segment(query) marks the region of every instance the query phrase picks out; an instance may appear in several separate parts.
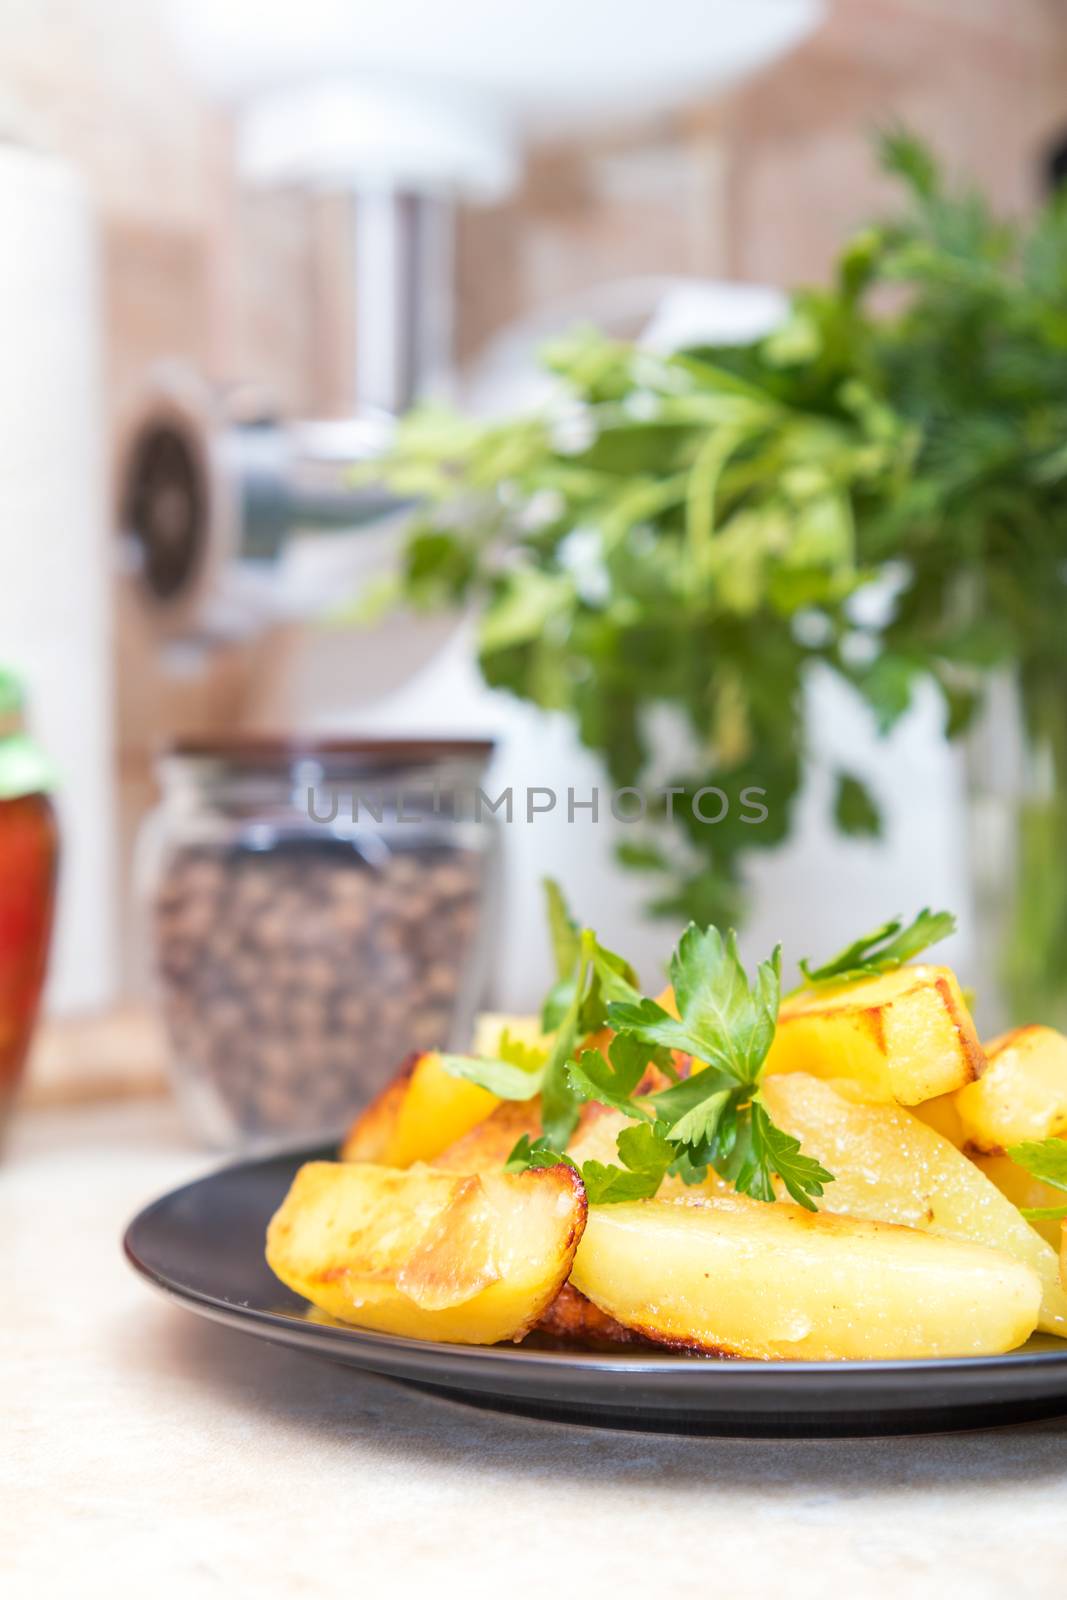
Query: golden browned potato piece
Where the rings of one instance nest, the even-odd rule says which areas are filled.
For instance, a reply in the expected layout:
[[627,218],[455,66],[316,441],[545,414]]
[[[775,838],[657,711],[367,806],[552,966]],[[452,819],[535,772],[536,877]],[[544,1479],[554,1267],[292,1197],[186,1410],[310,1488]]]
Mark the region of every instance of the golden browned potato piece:
[[1053,1029],[1035,1025],[1015,1029],[986,1045],[987,1067],[979,1080],[960,1089],[954,1098],[965,1144],[984,1154],[991,1154],[1028,1140],[1038,1141],[1067,1134],[1067,1037]]
[[837,989],[802,993],[784,1002],[763,1074],[802,1072],[825,1078],[847,1078],[862,1084],[871,1093],[909,1106],[957,1089],[977,1078],[984,1066],[984,1055],[955,975],[946,967],[916,965]]
[[267,1261],[282,1282],[333,1318],[361,1327],[413,1338],[482,1345],[523,1337],[555,1297],[567,1277],[586,1218],[585,1193],[576,1172],[564,1165],[512,1175],[453,1176],[423,1167],[402,1171],[367,1164],[314,1162],[301,1167],[286,1198],[267,1229]]
[[[523,1133],[534,1139],[541,1129],[540,1097],[526,1103],[502,1102],[490,1116],[433,1161],[434,1169],[462,1173],[499,1171]],[[641,1343],[640,1336],[621,1326],[590,1303],[567,1282],[537,1321],[537,1330],[553,1338],[587,1348],[599,1348],[620,1343]],[[606,1116],[625,1126],[626,1118],[594,1103],[582,1108],[582,1123],[571,1146],[582,1139],[582,1130]],[[613,1138],[609,1155],[602,1159],[616,1159]],[[584,1159],[580,1146],[576,1159]]]
[[370,1161],[401,1169],[419,1161],[429,1161],[488,1116],[500,1102],[496,1097],[479,1086],[447,1073],[437,1052],[425,1052],[408,1058],[396,1079],[354,1120],[341,1148],[342,1161]]
[[858,1087],[841,1081],[832,1084],[799,1073],[767,1079],[761,1095],[774,1121],[835,1175],[820,1204],[826,1210],[868,1220],[887,1221],[1000,1250],[1031,1267],[1041,1279],[1043,1295],[1039,1326],[1045,1331],[1067,1338],[1067,1298],[1059,1281],[1055,1252],[966,1155],[904,1108],[885,1102],[869,1102]]
[[956,1102],[957,1098],[956,1093],[948,1093],[933,1098],[910,1108],[913,1114],[931,1128],[946,1138],[959,1149],[963,1148],[966,1142]]
[[1067,1290],[1067,1218],[1060,1223],[1061,1232],[1060,1245],[1060,1263],[1061,1281],[1066,1292]]
[[572,1284],[610,1316],[654,1340],[674,1346],[760,1359],[862,1360],[998,1354],[1018,1347],[1034,1330],[1042,1291],[1034,1271],[1001,1252],[901,1227],[826,1213],[812,1214],[790,1203],[765,1204],[738,1196],[691,1196],[684,1202],[660,1199],[593,1207],[572,1268]]
[[[1063,1191],[1033,1176],[1003,1153],[988,1155],[967,1151],[973,1163],[1014,1207],[1032,1209],[1057,1207],[1064,1204],[1065,1196]],[[1028,1224],[1047,1242],[1055,1253],[1060,1250],[1060,1221],[1053,1219],[1036,1219]]]
[[[501,1103],[485,1121],[465,1135],[431,1163],[438,1170],[468,1173],[499,1171],[523,1133],[534,1139],[540,1131],[540,1099],[522,1103]],[[614,1344],[641,1342],[640,1337],[605,1315],[568,1283],[537,1321],[537,1330],[551,1337],[588,1348],[600,1348]],[[615,1137],[628,1121],[621,1114],[594,1102],[582,1106],[581,1121],[569,1148],[572,1159],[580,1163],[583,1159],[617,1160]],[[648,1089],[664,1087],[668,1080],[654,1068],[645,1076]]]
[[429,1163],[434,1169],[459,1173],[474,1174],[501,1169],[521,1136],[525,1134],[534,1139],[541,1129],[541,1102],[539,1096],[525,1102],[502,1102],[483,1120],[452,1143]]
[[407,1093],[412,1074],[420,1058],[420,1053],[413,1052],[405,1059],[393,1080],[359,1113],[351,1124],[343,1142],[340,1154],[342,1160],[391,1164],[385,1158],[393,1138],[402,1103]]

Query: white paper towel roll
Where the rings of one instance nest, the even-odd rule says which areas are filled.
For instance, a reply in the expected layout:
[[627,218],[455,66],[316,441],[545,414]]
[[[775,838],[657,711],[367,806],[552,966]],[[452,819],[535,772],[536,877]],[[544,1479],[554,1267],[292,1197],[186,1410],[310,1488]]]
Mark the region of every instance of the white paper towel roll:
[[109,578],[105,530],[99,304],[94,229],[87,196],[75,173],[57,160],[0,145],[0,658],[26,681],[32,729],[58,765],[63,785],[57,797],[62,829],[60,897],[48,999],[51,1008],[67,1011],[101,1005],[113,995],[116,975],[112,704],[110,681]]

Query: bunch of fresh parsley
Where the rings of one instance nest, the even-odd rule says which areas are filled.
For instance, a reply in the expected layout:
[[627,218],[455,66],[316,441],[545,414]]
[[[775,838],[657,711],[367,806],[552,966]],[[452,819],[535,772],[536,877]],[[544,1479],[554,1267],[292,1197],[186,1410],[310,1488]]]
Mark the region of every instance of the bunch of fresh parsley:
[[[780,949],[762,963],[751,981],[741,963],[735,934],[689,925],[671,958],[669,970],[677,1016],[639,992],[633,970],[623,958],[602,946],[592,930],[577,926],[556,883],[546,883],[550,931],[557,964],[557,980],[545,1002],[541,1024],[554,1035],[550,1050],[535,1055],[504,1037],[496,1059],[444,1055],[445,1068],[509,1100],[528,1100],[541,1095],[542,1131],[535,1141],[524,1135],[510,1155],[510,1171],[568,1161],[565,1151],[585,1102],[594,1101],[615,1109],[633,1122],[617,1136],[618,1165],[586,1160],[580,1169],[590,1203],[601,1204],[653,1197],[668,1174],[697,1185],[713,1170],[741,1193],[768,1202],[776,1200],[775,1179],[795,1202],[811,1211],[833,1176],[773,1122],[759,1095],[760,1075],[774,1037],[780,1002]],[[953,929],[953,917],[924,911],[906,928],[896,920],[853,944],[821,968],[801,963],[809,984],[840,983],[892,969]],[[654,1093],[640,1092],[651,1065],[673,1082]],[[612,1031],[607,1049],[578,1047],[602,1027]],[[676,1065],[679,1056],[700,1067],[681,1077]]]
[[[653,910],[677,919],[735,926],[744,915],[745,861],[788,837],[812,742],[805,687],[814,668],[850,685],[888,732],[925,681],[941,693],[948,737],[965,731],[993,671],[1015,671],[1028,733],[1055,777],[1052,802],[1036,801],[1020,813],[1018,913],[1003,939],[1011,1012],[1061,1016],[1067,949],[1067,627],[1067,201],[1053,201],[1024,226],[1005,224],[976,193],[950,184],[920,141],[896,131],[880,140],[881,164],[903,189],[904,205],[849,240],[827,285],[796,295],[786,324],[750,346],[697,348],[667,357],[581,331],[546,351],[561,396],[543,411],[501,423],[420,410],[403,423],[383,475],[419,504],[393,600],[418,607],[478,605],[480,666],[489,684],[569,716],[584,744],[602,755],[614,784],[676,789],[619,850],[625,864],[653,875]],[[879,800],[845,761],[831,773],[833,818],[844,834],[875,836],[881,828]],[[690,797],[705,784],[721,787],[735,803],[714,827],[694,818]],[[737,801],[744,787],[761,788],[768,819],[754,827]],[[656,745],[665,707],[684,738],[668,751]],[[887,600],[873,611],[852,598],[873,583]]]

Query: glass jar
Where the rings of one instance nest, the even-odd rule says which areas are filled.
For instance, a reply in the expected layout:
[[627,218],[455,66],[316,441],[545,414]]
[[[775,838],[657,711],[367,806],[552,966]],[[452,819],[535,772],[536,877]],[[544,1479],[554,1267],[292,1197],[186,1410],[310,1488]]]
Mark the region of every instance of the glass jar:
[[220,1145],[272,1143],[295,1136],[335,1136],[355,1110],[388,1081],[408,1052],[466,1046],[483,997],[495,899],[495,830],[480,788],[493,745],[487,741],[201,742],[181,745],[161,761],[162,800],[142,834],[138,876],[148,908],[156,985],[169,1039],[174,1084],[192,1124],[207,1141]]
[[999,676],[990,684],[983,713],[970,732],[967,745],[968,837],[975,898],[977,1017],[985,1038],[1033,1021],[1067,1030],[1067,678],[1055,661],[1023,677]]
[[15,677],[0,669],[0,1127],[4,1123],[23,1071],[37,1016],[51,939],[59,839],[50,792],[54,780],[51,765],[24,732],[22,693]]

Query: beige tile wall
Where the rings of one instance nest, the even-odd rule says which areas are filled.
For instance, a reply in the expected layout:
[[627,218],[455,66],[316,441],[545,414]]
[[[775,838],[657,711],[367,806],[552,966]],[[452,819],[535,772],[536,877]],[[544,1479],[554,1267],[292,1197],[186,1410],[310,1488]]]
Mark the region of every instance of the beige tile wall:
[[[721,273],[788,284],[820,277],[842,235],[884,201],[885,190],[869,164],[869,129],[895,116],[934,136],[957,168],[975,172],[1003,205],[1018,209],[1033,195],[1036,155],[1052,129],[1067,121],[1066,8],[1061,0],[830,0],[828,24],[794,54],[726,99],[578,143],[565,142],[533,154],[520,192],[503,207],[463,211],[458,262],[459,342],[467,355],[513,316],[624,274]],[[146,0],[5,0],[0,63],[0,131],[64,153],[83,170],[99,207],[103,239],[110,397],[115,408],[158,355],[186,355],[216,381],[259,380],[290,409],[338,411],[347,399],[349,326],[344,202],[297,194],[242,194],[233,183],[228,120],[200,98],[171,53]]]
[[522,191],[502,213],[466,213],[461,231],[460,276],[462,347],[470,353],[504,320],[550,298],[563,298],[621,272],[723,273],[745,280],[794,285],[823,277],[843,236],[885,205],[891,192],[871,166],[871,138],[874,128],[901,119],[932,138],[956,171],[972,174],[1009,210],[1022,209],[1035,193],[1039,154],[1053,130],[1067,129],[1067,7],[1059,0],[830,0],[826,25],[797,51],[729,96],[581,146],[563,145],[532,160]]

